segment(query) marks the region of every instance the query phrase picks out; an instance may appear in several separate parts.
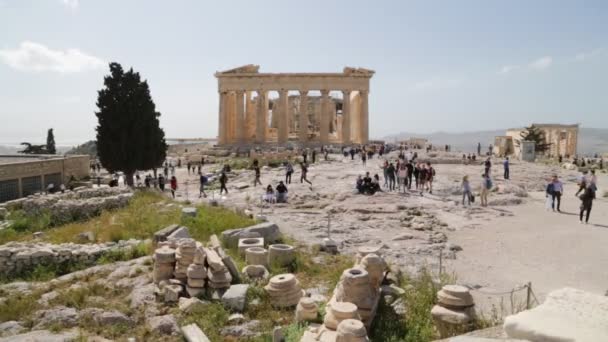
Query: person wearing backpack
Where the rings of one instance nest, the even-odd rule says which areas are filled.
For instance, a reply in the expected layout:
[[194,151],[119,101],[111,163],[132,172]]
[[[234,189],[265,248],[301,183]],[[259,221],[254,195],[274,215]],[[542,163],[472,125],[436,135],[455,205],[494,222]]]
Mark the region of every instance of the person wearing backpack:
[[480,197],[481,206],[486,207],[487,207],[488,203],[488,195],[493,185],[489,175],[485,173],[483,174],[482,175],[482,181]]
[[205,185],[208,183],[208,178],[200,173],[199,171],[200,186],[199,195],[199,199],[202,196],[206,198],[207,196],[204,190]]

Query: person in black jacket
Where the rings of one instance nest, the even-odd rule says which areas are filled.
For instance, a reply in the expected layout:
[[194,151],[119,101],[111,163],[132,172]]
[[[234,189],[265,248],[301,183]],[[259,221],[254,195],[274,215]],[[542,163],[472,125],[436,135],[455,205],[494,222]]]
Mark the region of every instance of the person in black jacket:
[[583,217],[586,211],[585,224],[588,224],[589,219],[593,201],[595,198],[595,187],[593,183],[589,183],[586,187],[582,195],[579,197],[581,201],[580,212],[579,218],[581,224],[583,224]]

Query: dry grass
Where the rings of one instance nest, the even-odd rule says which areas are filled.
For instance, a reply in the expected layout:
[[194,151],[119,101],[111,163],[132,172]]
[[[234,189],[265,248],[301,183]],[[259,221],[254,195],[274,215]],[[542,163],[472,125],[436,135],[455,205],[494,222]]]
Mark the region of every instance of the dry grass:
[[[105,211],[98,217],[86,221],[72,223],[52,228],[40,228],[38,223],[36,223],[36,230],[44,230],[45,234],[42,240],[53,243],[62,243],[69,242],[82,243],[78,236],[81,232],[92,232],[97,243],[133,239],[147,239],[152,237],[155,232],[171,224],[179,223],[188,227],[192,236],[197,240],[206,241],[211,234],[217,234],[227,229],[239,228],[255,224],[255,221],[224,208],[205,206],[199,206],[198,217],[182,219],[180,206],[168,198],[156,192],[145,191],[137,191],[127,207],[111,211]],[[0,244],[10,241],[32,240],[32,229],[15,230],[11,229],[0,230]],[[35,223],[22,221],[19,226],[27,226]]]

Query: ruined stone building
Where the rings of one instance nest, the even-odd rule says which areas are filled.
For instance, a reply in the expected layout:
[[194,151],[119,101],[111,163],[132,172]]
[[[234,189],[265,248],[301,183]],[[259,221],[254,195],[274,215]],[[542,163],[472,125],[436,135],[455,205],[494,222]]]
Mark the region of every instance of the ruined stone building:
[[[560,155],[564,157],[570,157],[577,154],[579,125],[577,124],[570,125],[556,124],[531,124],[540,129],[544,134],[546,142],[550,144],[549,149],[546,153],[547,155],[555,157]],[[526,128],[515,128],[507,130],[506,137],[512,137],[513,153],[516,157],[521,155],[521,134]]]
[[89,155],[70,155],[66,156],[56,155],[4,155],[0,157],[0,202],[11,200],[30,195],[39,192],[44,191],[49,184],[53,184],[56,186],[67,183],[72,176],[76,179],[80,179],[89,175]]
[[[296,142],[300,144],[348,144],[352,143],[365,144],[369,139],[368,97],[369,91],[369,81],[375,72],[361,68],[344,68],[343,73],[258,73],[259,66],[247,65],[235,69],[216,73],[220,97],[218,143],[222,145],[240,145]],[[330,95],[332,91],[341,93],[342,97]],[[278,94],[278,98],[271,99],[271,92]],[[321,95],[313,95],[314,91]]]

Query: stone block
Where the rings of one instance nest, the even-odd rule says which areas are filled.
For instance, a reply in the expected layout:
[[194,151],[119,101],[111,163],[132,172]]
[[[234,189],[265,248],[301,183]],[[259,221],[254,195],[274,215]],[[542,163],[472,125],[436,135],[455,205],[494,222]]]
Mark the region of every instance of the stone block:
[[209,249],[205,249],[205,251],[207,258],[207,262],[210,268],[215,271],[220,271],[225,269],[225,265],[223,264],[222,260],[216,251]]
[[168,285],[164,287],[164,298],[165,302],[170,302],[168,303],[174,302],[178,302],[182,288],[182,286],[178,285]]
[[276,265],[280,267],[284,267],[289,265],[295,260],[296,256],[294,247],[289,245],[283,244],[274,244],[269,246],[268,251],[268,257],[270,265]]
[[164,335],[176,335],[179,333],[179,329],[176,318],[170,314],[169,315],[157,316],[152,317],[147,320],[147,324],[152,332]]
[[222,258],[222,261],[228,270],[230,274],[232,277],[232,281],[238,283],[242,280],[241,279],[240,274],[234,261],[231,256],[226,256]]
[[181,311],[187,313],[188,313],[205,308],[209,303],[203,301],[199,299],[194,297],[192,298],[185,298],[181,297],[183,298],[179,298],[179,302],[178,306]]
[[181,327],[181,330],[184,337],[188,342],[211,342],[208,338],[200,328],[195,323]]
[[188,228],[183,226],[178,228],[170,234],[167,238],[167,240],[176,239],[187,238],[191,238]]
[[241,312],[245,309],[247,291],[250,285],[247,284],[240,284],[236,285],[233,285],[226,291],[222,297],[222,302],[225,307],[234,311]]
[[186,208],[182,208],[182,217],[188,217],[192,218],[196,217],[198,211],[197,208],[193,207],[184,207]]
[[571,288],[564,288],[549,293],[544,303],[530,310],[506,317],[503,328],[509,337],[533,341],[553,342],[574,341],[581,342],[608,341],[608,297]]
[[258,233],[262,238],[263,236],[265,242],[270,243],[276,242],[280,239],[281,235],[279,228],[276,224],[268,222],[265,222],[252,226],[240,229],[236,229],[228,230],[222,232],[222,239],[226,245],[230,248],[238,246],[238,241],[240,238],[253,237],[249,234],[254,233]]
[[243,256],[245,255],[245,250],[251,247],[256,247],[263,248],[264,246],[264,238],[242,238],[238,240],[238,250],[240,255]]
[[168,236],[180,227],[176,224],[172,224],[172,225],[166,227],[158,231],[154,234],[154,242],[156,243],[164,241],[166,241]]

